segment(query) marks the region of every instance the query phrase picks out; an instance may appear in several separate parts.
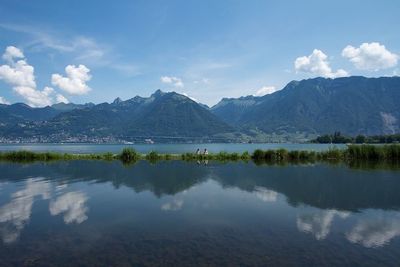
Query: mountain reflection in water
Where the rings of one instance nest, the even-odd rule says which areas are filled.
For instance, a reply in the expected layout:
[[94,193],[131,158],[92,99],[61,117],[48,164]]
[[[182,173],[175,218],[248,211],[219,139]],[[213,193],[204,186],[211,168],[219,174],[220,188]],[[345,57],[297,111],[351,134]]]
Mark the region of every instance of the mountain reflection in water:
[[[346,265],[346,259],[350,258],[355,265],[361,265],[365,249],[374,249],[369,252],[371,265],[382,262],[390,266],[400,259],[400,211],[400,185],[399,172],[395,170],[366,170],[322,164],[311,165],[265,166],[256,166],[252,163],[231,163],[223,164],[211,162],[207,165],[174,161],[153,164],[143,161],[131,166],[124,166],[119,162],[79,161],[23,164],[1,163],[0,168],[0,264],[6,266],[21,263],[35,259],[35,264],[67,266],[67,260],[73,264],[104,265],[102,259],[109,263],[139,265],[163,265],[166,260],[173,265],[242,265],[262,265],[266,263],[288,265],[303,262],[299,265]],[[100,254],[98,261],[91,258]],[[324,255],[325,261],[321,261],[320,255]],[[115,254],[120,258],[116,263]],[[290,252],[291,257],[283,256]]]

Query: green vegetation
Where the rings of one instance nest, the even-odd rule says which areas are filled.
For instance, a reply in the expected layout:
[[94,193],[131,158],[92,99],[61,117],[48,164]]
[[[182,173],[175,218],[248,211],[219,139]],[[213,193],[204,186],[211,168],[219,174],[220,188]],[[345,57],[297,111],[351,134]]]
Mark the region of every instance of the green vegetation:
[[400,134],[386,135],[379,135],[371,136],[357,135],[356,137],[344,136],[339,132],[336,132],[332,135],[324,135],[320,136],[310,142],[317,143],[321,143],[328,144],[326,143],[339,144],[349,143],[358,144],[386,144],[399,143],[400,141]]
[[21,151],[11,151],[9,152],[0,152],[0,160],[7,161],[27,161],[25,162],[34,161],[44,161],[65,160],[113,160],[117,158],[112,153],[96,154],[74,154],[47,152],[43,152]]
[[124,148],[122,152],[118,156],[118,157],[121,161],[125,163],[129,163],[138,161],[141,157],[142,156],[133,149],[129,148]]
[[353,138],[346,136],[341,135],[341,133],[340,132],[336,132],[332,135],[324,135],[320,136],[310,142],[316,143],[331,144],[339,144],[350,143],[354,143],[354,142]]
[[224,152],[205,154],[186,153],[184,154],[160,154],[154,151],[147,154],[143,155],[130,148],[124,148],[120,154],[105,153],[101,154],[67,154],[47,152],[16,151],[6,152],[0,152],[0,160],[7,161],[23,162],[36,161],[71,160],[119,160],[126,164],[136,163],[139,160],[147,160],[151,162],[156,162],[162,160],[171,160],[202,161],[211,160],[224,162],[227,161],[245,161],[252,160],[258,164],[267,163],[277,164],[288,163],[305,163],[318,161],[341,162],[351,163],[358,162],[375,162],[400,163],[400,145],[395,144],[389,145],[350,145],[345,149],[332,148],[328,150],[316,152],[316,151],[295,150],[289,151],[284,149],[270,150],[263,150],[257,149],[251,154],[245,152],[241,154],[236,152],[232,153]]
[[367,161],[400,161],[400,145],[386,145],[382,146],[370,145],[349,145],[346,151],[348,159]]
[[145,159],[151,162],[155,162],[160,160],[164,157],[160,155],[157,152],[153,151],[151,151],[151,152],[146,155],[145,154]]

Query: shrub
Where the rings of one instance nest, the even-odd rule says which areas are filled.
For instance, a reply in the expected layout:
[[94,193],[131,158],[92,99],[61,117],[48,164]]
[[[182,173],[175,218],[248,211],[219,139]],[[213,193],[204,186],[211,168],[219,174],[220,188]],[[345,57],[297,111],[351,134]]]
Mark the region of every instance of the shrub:
[[124,148],[122,152],[119,156],[119,157],[121,161],[127,163],[136,161],[140,159],[140,155],[133,149],[129,148]]
[[242,153],[240,157],[242,160],[249,160],[251,158],[250,154],[246,151]]
[[254,151],[252,155],[252,159],[254,160],[258,160],[258,161],[266,159],[265,158],[265,152],[260,149],[258,149]]

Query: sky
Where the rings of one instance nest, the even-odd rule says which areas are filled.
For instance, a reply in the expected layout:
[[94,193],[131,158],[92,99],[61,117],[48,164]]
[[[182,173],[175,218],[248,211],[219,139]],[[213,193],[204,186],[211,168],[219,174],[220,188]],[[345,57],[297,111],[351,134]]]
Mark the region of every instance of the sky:
[[47,0],[0,0],[0,103],[24,102],[32,106],[44,106],[59,102],[92,103],[110,102],[119,97],[125,100],[137,95],[148,96],[156,90],[173,91],[189,96],[199,102],[212,106],[225,97],[237,97],[249,95],[264,95],[281,89],[289,82],[318,76],[332,78],[359,75],[374,77],[400,75],[400,1],[339,0],[335,1],[276,1],[194,0],[144,1],[128,0],[103,1]]

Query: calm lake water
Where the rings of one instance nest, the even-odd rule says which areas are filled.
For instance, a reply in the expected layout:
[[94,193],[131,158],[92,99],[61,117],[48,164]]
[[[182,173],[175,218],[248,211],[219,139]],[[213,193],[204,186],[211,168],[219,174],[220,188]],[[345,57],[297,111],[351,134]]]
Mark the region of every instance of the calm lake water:
[[400,266],[400,172],[393,170],[373,170],[351,169],[345,166],[324,164],[287,166],[257,166],[252,163],[216,163],[171,161],[152,164],[143,160],[134,165],[125,166],[118,161],[63,161],[48,163],[0,163],[0,266],[361,266]]
[[33,151],[44,151],[68,153],[99,153],[110,152],[117,153],[121,152],[123,148],[128,147],[134,148],[141,153],[147,153],[151,151],[156,151],[160,153],[178,153],[195,152],[199,147],[202,151],[205,147],[211,152],[217,153],[221,151],[232,152],[252,152],[256,149],[273,149],[284,148],[288,150],[314,150],[316,151],[327,150],[332,147],[343,148],[347,146],[343,144],[337,144],[333,145],[329,144],[294,144],[284,143],[262,144],[240,144],[214,143],[212,144],[136,144],[132,145],[122,144],[44,144],[20,144],[16,145],[0,144],[0,151],[30,150]]

